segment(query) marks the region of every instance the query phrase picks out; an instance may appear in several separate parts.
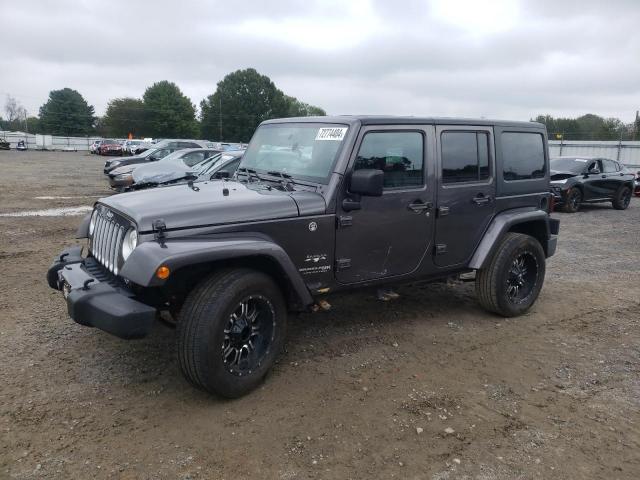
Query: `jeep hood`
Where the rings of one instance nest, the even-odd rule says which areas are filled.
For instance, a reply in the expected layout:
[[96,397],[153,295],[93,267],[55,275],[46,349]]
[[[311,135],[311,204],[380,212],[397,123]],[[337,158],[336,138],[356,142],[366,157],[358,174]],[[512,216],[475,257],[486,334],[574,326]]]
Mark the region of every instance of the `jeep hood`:
[[[248,184],[232,181],[207,181],[190,186],[185,184],[119,194],[99,200],[101,203],[133,219],[141,233],[151,231],[153,222],[159,219],[164,221],[168,230],[182,228],[287,218],[303,215],[317,215],[326,213],[326,207],[323,197],[318,193],[306,191],[286,192],[274,189],[268,190],[261,184]],[[228,195],[223,194],[224,189],[228,189]]]

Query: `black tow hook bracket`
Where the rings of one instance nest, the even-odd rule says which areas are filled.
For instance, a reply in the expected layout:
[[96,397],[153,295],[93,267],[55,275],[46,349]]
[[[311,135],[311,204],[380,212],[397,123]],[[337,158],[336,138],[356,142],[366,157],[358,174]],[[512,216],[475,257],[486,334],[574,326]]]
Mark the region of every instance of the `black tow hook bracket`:
[[166,248],[165,242],[166,236],[165,232],[166,230],[166,225],[163,219],[159,219],[152,222],[152,227],[155,232],[154,237],[158,242],[162,248]]
[[95,279],[90,278],[85,281],[83,285],[82,290],[89,290],[89,284],[92,284],[90,283],[95,282]]
[[70,253],[66,252],[64,253],[59,256],[59,260],[60,262],[64,262],[64,260],[69,254]]

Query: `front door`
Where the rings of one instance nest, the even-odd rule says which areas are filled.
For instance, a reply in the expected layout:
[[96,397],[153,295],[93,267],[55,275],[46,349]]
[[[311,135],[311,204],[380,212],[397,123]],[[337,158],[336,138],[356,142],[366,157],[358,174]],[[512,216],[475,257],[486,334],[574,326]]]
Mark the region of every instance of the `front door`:
[[[606,185],[606,180],[607,176],[603,170],[603,162],[600,160],[594,160],[587,166],[587,174],[583,180],[583,200],[593,200],[605,198],[608,196]],[[592,173],[597,170],[599,173]]]
[[[348,284],[407,274],[417,269],[432,244],[434,187],[427,184],[426,178],[433,178],[433,174],[427,175],[427,165],[433,165],[433,147],[428,139],[433,139],[433,127],[399,126],[365,127],[360,133],[349,167],[343,195],[337,207],[336,260],[336,279],[341,283]],[[343,207],[343,199],[359,199],[348,192],[348,180],[350,172],[358,169],[379,169],[384,171],[384,191],[381,197],[359,197],[360,209],[347,211]]]
[[455,126],[438,126],[436,130],[439,172],[436,227],[434,255],[434,263],[442,268],[464,264],[470,258],[494,214],[495,196],[495,172],[493,131],[491,127]]

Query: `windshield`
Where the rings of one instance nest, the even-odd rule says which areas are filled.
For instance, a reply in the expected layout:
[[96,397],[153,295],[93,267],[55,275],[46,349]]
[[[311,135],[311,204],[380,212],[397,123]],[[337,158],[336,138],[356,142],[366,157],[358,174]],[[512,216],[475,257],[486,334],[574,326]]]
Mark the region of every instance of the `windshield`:
[[579,174],[586,170],[587,165],[591,162],[591,160],[576,158],[556,158],[550,160],[550,169],[555,171],[564,172],[569,172]]
[[141,153],[142,154],[137,155],[142,158],[145,158],[149,156],[158,151],[158,149],[154,148],[150,149],[148,149]]
[[348,128],[348,126],[311,123],[307,124],[284,123],[263,125],[255,133],[241,161],[240,168],[254,169],[259,172],[277,172],[308,180],[325,183],[328,179]]
[[169,162],[176,161],[176,162],[181,164],[180,158],[183,156],[185,152],[180,150],[174,152],[168,154],[167,155],[162,157],[157,155],[153,155],[157,158],[161,158],[163,162]]

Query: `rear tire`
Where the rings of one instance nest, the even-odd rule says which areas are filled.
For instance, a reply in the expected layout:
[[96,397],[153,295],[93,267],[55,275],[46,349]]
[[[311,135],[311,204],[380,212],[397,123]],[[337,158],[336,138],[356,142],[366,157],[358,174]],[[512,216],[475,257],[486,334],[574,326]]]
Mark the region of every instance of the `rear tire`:
[[627,186],[623,186],[618,189],[612,201],[612,205],[614,209],[623,210],[627,209],[630,203],[631,198],[632,194],[632,190]]
[[536,300],[543,285],[545,274],[545,254],[539,242],[533,237],[523,234],[510,232],[505,235],[492,259],[487,267],[477,271],[476,278],[476,295],[481,306],[487,310],[505,317],[511,317],[521,315],[527,311]]
[[198,285],[187,297],[178,316],[178,354],[180,367],[187,380],[197,387],[226,398],[236,398],[246,394],[258,386],[274,363],[277,356],[283,348],[286,334],[287,309],[280,289],[268,275],[249,269],[233,269],[215,273]]
[[567,213],[575,213],[579,210],[582,199],[582,193],[580,189],[573,187],[567,191],[562,208],[563,211]]

